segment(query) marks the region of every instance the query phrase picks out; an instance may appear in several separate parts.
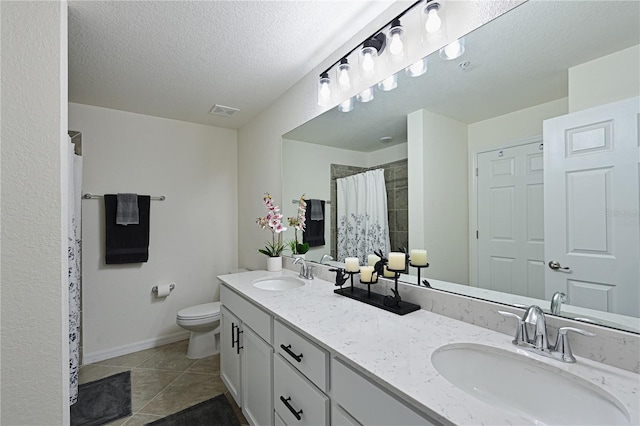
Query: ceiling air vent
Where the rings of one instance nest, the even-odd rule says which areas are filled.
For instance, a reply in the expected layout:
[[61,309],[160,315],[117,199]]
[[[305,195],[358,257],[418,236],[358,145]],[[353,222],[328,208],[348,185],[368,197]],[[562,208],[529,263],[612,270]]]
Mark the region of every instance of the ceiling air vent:
[[223,117],[231,117],[233,116],[240,111],[239,109],[215,104],[209,112],[209,114],[210,114]]

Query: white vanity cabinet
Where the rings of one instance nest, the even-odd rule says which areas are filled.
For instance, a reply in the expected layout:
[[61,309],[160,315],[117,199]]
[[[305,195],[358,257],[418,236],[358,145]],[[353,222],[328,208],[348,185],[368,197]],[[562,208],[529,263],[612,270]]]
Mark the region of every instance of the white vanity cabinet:
[[331,366],[332,400],[334,406],[332,415],[333,423],[343,425],[377,425],[382,426],[393,425],[397,426],[408,425],[414,426],[423,425],[437,425],[441,423],[427,418],[423,415],[418,413],[395,397],[336,358],[332,358]]
[[274,356],[274,405],[276,413],[286,425],[318,426],[330,424],[330,400],[326,393],[329,389],[329,353],[287,325],[275,319],[274,324],[274,348],[276,352]]
[[223,285],[221,289],[221,361],[220,374],[222,379],[236,402],[240,406],[245,417],[251,425],[274,425],[273,395],[273,377],[272,316]]

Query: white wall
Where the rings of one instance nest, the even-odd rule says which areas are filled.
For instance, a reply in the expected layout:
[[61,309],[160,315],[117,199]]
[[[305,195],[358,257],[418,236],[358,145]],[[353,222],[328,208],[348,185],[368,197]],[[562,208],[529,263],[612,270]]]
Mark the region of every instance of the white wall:
[[470,153],[489,149],[520,140],[542,135],[542,125],[544,120],[568,113],[568,99],[564,97],[559,99],[474,123],[468,125],[469,143],[469,149]]
[[[125,192],[167,196],[166,201],[151,201],[149,261],[141,264],[105,265],[104,204],[103,199],[83,200],[83,343],[85,363],[107,358],[186,336],[185,331],[175,324],[177,311],[188,306],[218,300],[218,276],[237,267],[237,153],[236,132],[232,130],[71,103],[69,107],[69,128],[83,133],[83,191],[98,194]],[[153,286],[171,282],[177,284],[175,289],[167,299],[155,299],[151,291]]]
[[1,338],[1,390],[0,423],[8,425],[40,425],[69,424],[69,375],[67,253],[67,134],[67,3],[62,2],[1,2],[1,89],[2,143],[1,166],[1,244],[2,286],[0,291],[2,331]]
[[569,113],[592,107],[640,95],[640,44],[620,51],[574,67],[569,69]]
[[[421,218],[424,235],[423,240],[410,238],[411,248],[427,248],[430,266],[424,275],[432,278],[456,283],[467,284],[469,263],[468,252],[468,237],[467,144],[468,137],[466,124],[422,109],[420,119],[412,118],[412,132],[409,138],[409,145],[420,144],[422,148],[422,176],[414,180],[415,167],[410,171],[412,180],[409,184],[422,189],[423,214]],[[410,205],[410,209],[419,208],[414,200]],[[410,221],[409,230],[415,223]],[[414,195],[416,188],[410,193]]]

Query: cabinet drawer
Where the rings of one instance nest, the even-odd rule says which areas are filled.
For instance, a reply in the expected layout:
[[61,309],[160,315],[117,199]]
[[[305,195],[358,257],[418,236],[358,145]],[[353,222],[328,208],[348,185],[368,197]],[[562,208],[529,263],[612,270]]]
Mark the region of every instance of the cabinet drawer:
[[220,302],[235,314],[264,340],[268,343],[272,345],[272,317],[267,313],[222,284],[220,288]]
[[278,320],[274,320],[274,347],[279,354],[303,374],[324,392],[328,392],[328,366],[329,360],[328,353]]
[[336,404],[334,403],[331,410],[331,426],[361,426],[359,423],[343,410]]
[[285,422],[282,419],[276,412],[275,414],[275,426],[287,426]]
[[329,399],[310,382],[296,370],[289,365],[280,355],[274,354],[274,403],[275,411],[287,425],[317,426],[328,425],[329,419]]
[[432,425],[437,424],[428,420],[403,403],[398,399],[333,357],[331,365],[331,373],[333,401],[342,407],[361,424],[368,425],[410,425],[414,426],[421,425]]

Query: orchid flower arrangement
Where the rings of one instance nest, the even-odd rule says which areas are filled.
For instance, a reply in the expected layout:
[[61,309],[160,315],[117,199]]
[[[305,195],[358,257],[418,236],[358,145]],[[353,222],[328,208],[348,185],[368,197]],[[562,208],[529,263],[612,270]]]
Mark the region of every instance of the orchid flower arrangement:
[[306,208],[307,204],[305,200],[305,195],[303,194],[300,198],[298,202],[297,213],[297,217],[289,217],[288,220],[289,225],[294,228],[294,233],[295,239],[290,243],[293,254],[302,254],[306,253],[309,249],[309,244],[305,243],[303,244],[299,243],[298,236],[297,232],[300,231],[301,233],[305,232],[306,226]]
[[274,205],[271,195],[269,193],[265,193],[263,200],[263,202],[268,211],[267,215],[264,217],[258,217],[256,222],[261,229],[269,229],[272,234],[272,241],[267,243],[264,249],[258,249],[259,252],[270,257],[277,257],[281,256],[284,246],[282,239],[282,232],[286,231],[287,229],[282,222],[283,217],[278,206]]

